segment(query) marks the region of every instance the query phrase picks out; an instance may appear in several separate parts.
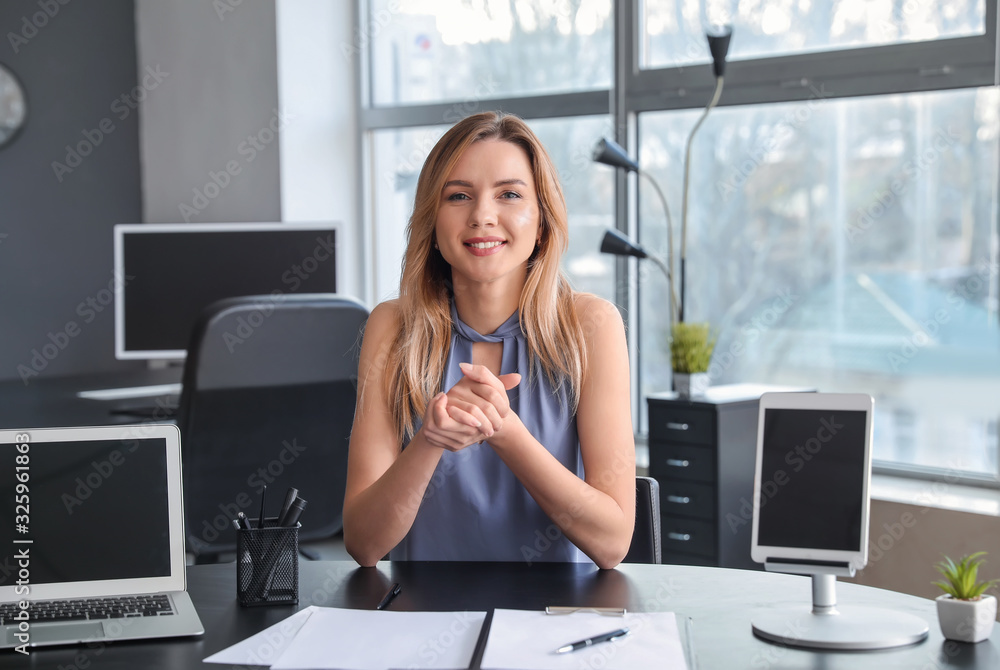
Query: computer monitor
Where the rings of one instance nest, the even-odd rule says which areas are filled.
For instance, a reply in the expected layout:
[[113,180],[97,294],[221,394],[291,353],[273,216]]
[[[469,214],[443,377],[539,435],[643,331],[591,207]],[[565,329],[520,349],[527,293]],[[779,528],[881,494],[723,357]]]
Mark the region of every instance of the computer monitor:
[[826,393],[766,393],[760,398],[755,473],[751,557],[770,571],[812,575],[813,608],[791,602],[754,613],[751,628],[758,637],[791,646],[812,648],[866,650],[913,644],[922,640],[929,634],[926,622],[912,615],[889,610],[837,605],[835,590],[836,576],[852,576],[867,563],[870,510],[870,482],[874,400],[869,395]]
[[114,227],[115,297],[115,354],[118,359],[175,360],[184,358],[193,326],[204,307],[220,299],[248,295],[269,295],[275,300],[288,293],[331,293],[336,291],[336,227],[331,224],[218,223],[214,224],[119,224]]

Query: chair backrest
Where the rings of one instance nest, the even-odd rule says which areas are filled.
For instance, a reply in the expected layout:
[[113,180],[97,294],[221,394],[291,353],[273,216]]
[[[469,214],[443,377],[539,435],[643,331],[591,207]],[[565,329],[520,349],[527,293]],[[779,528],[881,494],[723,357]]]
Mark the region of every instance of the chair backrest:
[[636,507],[635,524],[632,541],[624,562],[635,563],[654,563],[658,564],[662,562],[659,487],[658,481],[650,477],[636,476]]
[[308,504],[302,515],[301,540],[329,537],[341,529],[348,445],[356,402],[357,366],[362,330],[369,311],[355,299],[330,294],[248,296],[221,300],[205,309],[193,331],[187,353],[178,418],[182,436],[186,529],[189,553],[209,555],[236,548],[231,521],[240,510],[252,519],[258,518],[262,488],[267,485],[267,516],[276,516],[289,487],[295,487]]

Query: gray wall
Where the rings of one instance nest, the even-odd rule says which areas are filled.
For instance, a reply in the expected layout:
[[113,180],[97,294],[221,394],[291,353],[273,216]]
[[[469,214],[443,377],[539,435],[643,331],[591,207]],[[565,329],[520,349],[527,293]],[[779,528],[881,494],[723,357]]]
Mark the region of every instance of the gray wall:
[[943,592],[931,583],[942,578],[932,567],[946,555],[957,560],[964,555],[979,551],[988,552],[979,578],[986,580],[1000,578],[1000,518],[989,514],[980,514],[878,500],[872,500],[871,507],[868,566],[849,581],[933,599]]
[[[113,358],[113,317],[107,289],[112,280],[112,228],[115,223],[141,220],[138,115],[117,98],[131,93],[137,83],[133,2],[129,0],[103,0],[96,2],[51,3],[59,10],[50,18],[42,12],[36,0],[3,0],[0,4],[0,60],[19,77],[27,90],[29,109],[28,125],[14,142],[0,150],[0,379],[19,379],[18,365],[39,373],[40,377],[28,377],[28,382],[50,376],[125,368]],[[67,163],[67,146],[90,145],[84,134],[89,133],[96,145],[78,166],[56,177],[52,162]],[[10,32],[24,36],[28,42],[11,45]],[[40,357],[44,350],[52,360]]]
[[163,95],[151,95],[142,108],[141,144],[144,222],[204,222],[279,221],[281,217],[280,162],[275,8],[273,0],[245,0],[239,4],[181,0],[135,0],[139,77],[149,68],[169,73],[162,85]]

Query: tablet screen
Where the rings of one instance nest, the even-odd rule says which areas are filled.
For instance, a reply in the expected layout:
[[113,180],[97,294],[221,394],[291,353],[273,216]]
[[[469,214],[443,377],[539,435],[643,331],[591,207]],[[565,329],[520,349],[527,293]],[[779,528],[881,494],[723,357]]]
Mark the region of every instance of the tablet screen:
[[866,451],[867,412],[854,410],[834,410],[765,408],[763,418],[760,493],[757,543],[761,546],[856,551],[862,549],[862,528],[865,502],[864,487],[867,472]]

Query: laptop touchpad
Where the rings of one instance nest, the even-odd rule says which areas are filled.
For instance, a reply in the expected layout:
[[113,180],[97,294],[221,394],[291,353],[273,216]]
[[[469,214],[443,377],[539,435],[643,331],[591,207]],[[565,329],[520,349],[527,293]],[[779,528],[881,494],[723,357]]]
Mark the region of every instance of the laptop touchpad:
[[105,638],[104,628],[102,622],[89,622],[85,623],[71,623],[52,625],[33,626],[30,631],[31,642],[37,644],[44,644],[54,642],[60,642],[71,643]]

